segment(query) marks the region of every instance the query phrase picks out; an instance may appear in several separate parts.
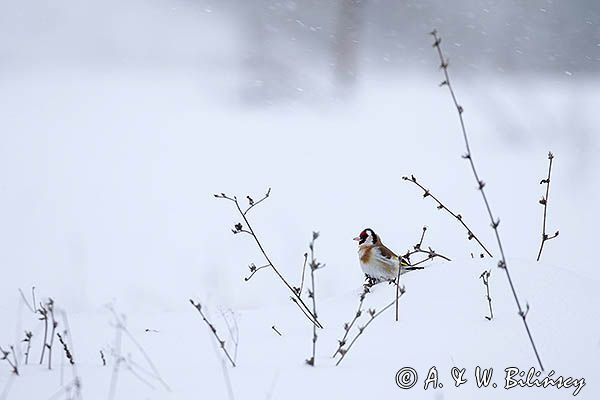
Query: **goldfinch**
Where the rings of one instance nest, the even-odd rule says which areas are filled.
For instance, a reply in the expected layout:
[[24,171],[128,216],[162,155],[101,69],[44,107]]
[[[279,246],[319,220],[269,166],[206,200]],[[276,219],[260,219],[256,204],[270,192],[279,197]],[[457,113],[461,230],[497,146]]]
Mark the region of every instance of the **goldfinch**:
[[403,258],[399,257],[382,243],[378,235],[372,229],[368,228],[362,231],[358,237],[353,239],[358,242],[359,247],[358,250],[360,265],[370,284],[374,284],[384,281],[390,282],[395,281],[398,275],[398,268],[402,266],[401,275],[409,271],[417,269],[423,269],[423,267],[411,267],[409,263]]

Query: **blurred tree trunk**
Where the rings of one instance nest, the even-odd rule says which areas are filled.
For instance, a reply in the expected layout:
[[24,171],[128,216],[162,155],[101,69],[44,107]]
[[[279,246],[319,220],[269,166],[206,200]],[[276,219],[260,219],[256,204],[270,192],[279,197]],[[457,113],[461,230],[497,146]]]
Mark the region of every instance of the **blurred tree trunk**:
[[363,17],[365,0],[340,0],[335,38],[334,39],[334,53],[335,57],[334,70],[335,78],[338,89],[348,89],[355,85],[357,77],[359,45],[360,45],[360,34]]

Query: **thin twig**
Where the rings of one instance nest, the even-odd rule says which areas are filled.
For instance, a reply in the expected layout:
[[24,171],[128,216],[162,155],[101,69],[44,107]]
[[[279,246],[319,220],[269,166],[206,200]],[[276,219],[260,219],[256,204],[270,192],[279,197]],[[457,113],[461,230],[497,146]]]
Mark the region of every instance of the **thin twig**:
[[360,296],[359,304],[357,310],[354,315],[353,319],[348,323],[344,323],[344,330],[345,332],[341,340],[338,340],[338,347],[332,357],[335,357],[343,348],[346,343],[347,336],[348,336],[350,331],[354,324],[357,320],[362,314],[362,306],[367,293],[369,293],[368,287],[364,287],[362,292]]
[[526,314],[523,310],[510,275],[498,229],[500,220],[495,218],[484,189],[485,183],[480,178],[476,169],[471,150],[463,117],[464,108],[458,102],[452,86],[448,72],[448,60],[444,55],[441,48],[441,39],[438,35],[436,30],[430,32],[434,39],[433,47],[437,50],[440,62],[440,67],[443,71],[445,79],[439,86],[447,86],[458,115],[465,145],[467,152],[462,157],[470,162],[469,163],[480,192],[493,229],[501,256],[498,266],[504,270],[512,292],[518,311],[518,313],[521,317],[530,342],[541,370],[544,371],[543,365],[526,319]]
[[248,195],[249,207],[244,211],[243,211],[236,196],[230,197],[223,193],[214,195],[214,197],[228,200],[234,203],[240,215],[243,219],[247,228],[246,230],[241,223],[237,223],[232,231],[234,234],[241,233],[248,233],[253,237],[258,247],[268,264],[280,279],[288,288],[292,294],[292,300],[301,310],[309,320],[319,328],[323,327],[304,302],[301,297],[283,276],[272,262],[254,231],[246,215],[252,208],[269,197],[271,188],[269,189],[263,198],[256,202],[254,202]]
[[44,333],[42,345],[42,349],[39,364],[41,365],[43,362],[44,357],[46,348],[47,346],[48,322],[48,313],[47,309],[43,306],[41,302],[40,301],[40,305],[37,311],[40,315],[39,320],[45,321],[44,322]]
[[190,303],[195,307],[200,314],[203,320],[207,325],[215,337],[221,348],[231,363],[234,368],[236,366],[235,362],[227,350],[225,346],[225,341],[220,338],[214,325],[208,320],[202,310],[202,307],[200,303],[196,303],[190,298]]
[[554,156],[552,152],[549,152],[548,155],[549,163],[548,174],[547,178],[540,181],[540,184],[546,184],[546,195],[539,200],[539,202],[544,208],[543,216],[542,239],[537,257],[537,261],[539,261],[541,256],[544,245],[546,241],[556,238],[559,234],[559,231],[557,230],[554,235],[550,236],[546,233],[547,206],[548,205],[550,182],[551,172]]
[[338,366],[345,357],[354,344],[357,340],[363,333],[366,328],[379,316],[395,304],[397,299],[403,295],[406,291],[404,287],[401,287],[399,291],[399,295],[391,302],[378,312],[374,309],[369,309],[368,312],[371,318],[366,322],[364,326],[358,326],[358,332],[350,343],[347,348],[338,350],[341,355],[340,359],[337,361],[336,366]]
[[237,363],[237,357],[239,342],[239,329],[236,316],[232,310],[228,310],[231,317],[231,323],[225,313],[221,310],[221,315],[225,323],[231,340],[234,344],[234,353],[233,358]]
[[[314,245],[316,240],[319,236],[319,232],[312,232],[312,239],[309,245],[310,253],[310,261],[309,265],[311,273],[311,289],[308,290],[308,295],[312,300],[312,307],[313,315],[317,318],[316,302],[315,281],[314,274],[316,270],[324,267],[325,265],[318,262],[317,261],[314,255]],[[307,365],[315,366],[316,346],[317,338],[318,338],[316,325],[313,324],[312,328],[313,332],[312,345],[312,357],[306,360]]]
[[166,391],[170,392],[171,390],[168,384],[164,380],[148,354],[141,345],[127,328],[123,320],[116,312],[112,306],[109,306],[109,309],[112,313],[114,317],[117,324],[117,328],[123,331],[125,334],[138,350],[140,354],[141,354],[152,371],[155,379],[163,386]]
[[23,292],[20,288],[18,290],[20,294],[22,299],[27,307],[32,313],[36,313],[35,306],[35,295],[34,291],[35,287],[33,285],[32,290],[32,296],[33,302],[31,305],[25,296]]
[[486,288],[486,296],[488,303],[489,308],[490,316],[486,316],[484,317],[488,320],[493,320],[492,300],[490,296],[489,279],[489,278],[491,274],[491,270],[484,270],[480,276]]
[[103,350],[101,350],[99,351],[103,367],[104,366],[106,366],[106,360]]
[[247,277],[243,278],[246,282],[250,280],[254,275],[257,272],[262,269],[270,267],[270,264],[268,264],[258,267],[256,267],[254,263],[250,263],[249,267],[251,274]]
[[299,288],[295,288],[299,294],[301,294],[303,290],[303,288],[305,277],[305,272],[307,263],[308,253],[304,253],[304,259],[302,272],[301,279],[301,284]]
[[[411,175],[410,178],[406,176],[403,176],[402,179],[408,182],[411,182],[420,188],[423,192],[423,198],[430,197],[437,203],[437,209],[446,211],[452,216],[466,229],[468,234],[467,239],[470,240],[475,239],[477,242],[488,255],[489,257],[493,257],[492,255],[464,221],[462,215],[455,213],[451,210],[445,205],[434,195],[427,189],[418,182],[414,175]],[[480,255],[483,257],[483,254]]]
[[273,324],[272,328],[279,336],[283,336],[282,335]]

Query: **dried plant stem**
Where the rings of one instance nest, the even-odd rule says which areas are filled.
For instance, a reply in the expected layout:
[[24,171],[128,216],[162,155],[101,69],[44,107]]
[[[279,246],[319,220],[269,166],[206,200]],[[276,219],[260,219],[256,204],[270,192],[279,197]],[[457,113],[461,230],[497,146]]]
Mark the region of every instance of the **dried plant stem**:
[[225,199],[233,202],[244,221],[246,229],[244,227],[241,223],[236,224],[234,230],[232,230],[234,234],[242,233],[246,233],[252,236],[267,263],[292,294],[292,300],[301,310],[308,319],[319,328],[323,327],[297,292],[282,275],[277,267],[273,263],[264,248],[254,231],[247,217],[248,212],[264,200],[269,197],[270,193],[270,188],[263,198],[256,202],[255,202],[248,196],[247,196],[250,206],[245,210],[242,209],[236,196],[230,197],[223,193],[213,195],[217,198]]
[[51,324],[52,328],[50,336],[50,341],[47,345],[48,349],[48,369],[51,370],[52,366],[52,352],[55,334],[58,323],[55,319],[54,310],[54,301],[50,297],[47,304],[47,308],[50,314],[51,320]]
[[344,323],[344,330],[345,332],[341,340],[338,340],[338,348],[332,356],[333,358],[342,350],[351,329],[357,320],[362,314],[362,306],[367,293],[369,292],[367,287],[364,287],[363,291],[360,296],[360,301],[357,310],[354,315],[353,319],[348,323]]
[[127,328],[125,322],[116,312],[113,307],[109,307],[109,309],[115,318],[117,329],[121,329],[138,350],[140,354],[141,354],[152,371],[152,377],[156,380],[163,386],[166,391],[170,392],[171,390],[168,384],[164,380],[161,376],[157,368],[152,361],[150,357],[141,345]]
[[41,365],[43,362],[44,357],[46,348],[47,346],[48,322],[48,312],[46,308],[40,302],[40,306],[37,311],[40,315],[39,319],[44,321],[44,333],[42,345],[42,349],[39,364]]
[[234,344],[234,353],[233,358],[237,363],[237,357],[239,342],[239,329],[236,317],[232,310],[228,310],[232,321],[230,322],[226,315],[221,311],[222,318],[224,320],[231,340]]
[[500,220],[495,218],[484,189],[485,183],[480,178],[476,169],[469,143],[468,137],[463,117],[464,108],[458,102],[452,86],[448,72],[448,62],[443,53],[441,47],[441,39],[438,35],[436,30],[430,32],[434,39],[433,47],[437,50],[440,62],[440,67],[443,71],[445,79],[439,86],[447,86],[458,115],[465,145],[467,153],[462,157],[469,161],[470,166],[476,181],[493,228],[501,257],[498,266],[504,270],[508,281],[516,304],[518,309],[518,313],[521,317],[531,345],[541,370],[544,371],[543,365],[526,319],[527,313],[523,311],[514,285],[507,264],[498,228]]
[[68,346],[59,332],[57,335],[59,339],[59,341],[63,347],[64,352],[66,357],[71,365],[74,365],[75,363],[72,354],[69,349]]
[[548,155],[549,163],[548,174],[547,178],[540,181],[540,184],[546,184],[546,192],[545,196],[538,202],[544,206],[543,217],[542,238],[539,250],[537,257],[537,261],[539,261],[541,256],[544,245],[546,241],[556,238],[559,234],[558,229],[553,236],[549,236],[546,232],[547,208],[549,196],[550,180],[552,167],[554,156],[552,152],[549,152]]
[[123,359],[121,355],[122,343],[122,330],[117,326],[115,326],[115,335],[114,350],[116,354],[110,381],[108,399],[112,400],[115,398],[118,380],[120,368],[120,365]]
[[[437,203],[437,209],[446,211],[458,221],[467,231],[468,236],[468,240],[475,239],[482,249],[487,253],[489,257],[493,257],[492,255],[479,239],[464,221],[462,215],[455,213],[451,210],[445,205],[434,195],[427,189],[418,182],[414,175],[411,175],[411,177],[403,176],[402,179],[406,181],[414,184],[420,188],[423,192],[423,198],[430,197]],[[481,256],[483,257],[483,253]]]
[[488,320],[493,320],[492,300],[490,296],[489,279],[489,278],[491,274],[491,270],[484,270],[480,276],[486,288],[486,300],[487,298],[489,308],[490,316],[486,316],[484,317]]
[[[319,232],[313,232],[311,241],[309,245],[310,253],[310,261],[309,265],[311,274],[311,289],[309,289],[309,296],[312,300],[312,309],[313,315],[317,318],[316,302],[315,283],[315,271],[324,267],[324,264],[318,263],[314,255],[314,245],[316,240],[319,236]],[[317,337],[318,339],[317,331],[317,327],[314,323],[312,326],[313,333],[312,344],[312,357],[306,361],[308,365],[315,366],[316,347]]]
[[34,334],[30,331],[25,331],[25,339],[23,339],[23,342],[26,342],[27,344],[25,355],[25,365],[27,365],[31,348],[31,342],[33,335]]
[[206,317],[202,310],[202,305],[193,301],[194,300],[190,299],[190,303],[195,307],[201,316],[203,320],[207,325],[215,337],[221,348],[228,359],[234,368],[236,366],[235,362],[227,350],[225,346],[225,341],[220,338],[215,327]]
[[379,316],[396,303],[397,299],[403,295],[406,292],[404,288],[400,288],[399,294],[393,301],[388,304],[378,312],[374,309],[370,309],[368,312],[371,318],[366,322],[364,326],[358,328],[358,332],[348,346],[348,347],[339,351],[341,355],[340,359],[337,361],[336,366],[338,366],[345,357],[354,344],[363,333],[366,328]]

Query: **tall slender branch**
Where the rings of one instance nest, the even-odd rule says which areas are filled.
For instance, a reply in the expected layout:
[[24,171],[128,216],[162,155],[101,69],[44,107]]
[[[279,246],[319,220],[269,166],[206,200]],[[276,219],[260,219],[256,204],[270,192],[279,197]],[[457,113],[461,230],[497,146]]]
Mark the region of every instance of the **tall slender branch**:
[[[406,181],[414,184],[420,188],[423,192],[423,198],[430,197],[437,203],[437,209],[446,211],[458,221],[467,231],[468,237],[467,235],[468,240],[475,239],[482,249],[487,253],[489,257],[493,257],[492,255],[479,239],[473,232],[465,222],[461,214],[455,213],[451,210],[445,205],[434,195],[431,192],[418,182],[414,175],[409,176],[411,177],[403,176],[402,179]],[[483,254],[480,255],[483,257]]]
[[544,245],[546,241],[556,238],[559,234],[558,230],[550,237],[546,232],[547,208],[549,196],[550,180],[552,167],[554,156],[552,152],[549,152],[548,155],[549,163],[548,174],[547,178],[540,181],[540,184],[546,184],[546,192],[545,196],[540,199],[539,203],[544,206],[543,217],[542,238],[537,258],[537,261],[539,261],[541,256]]
[[495,218],[484,189],[485,185],[484,181],[480,179],[479,175],[475,166],[463,117],[464,109],[458,102],[448,73],[448,60],[444,55],[441,48],[441,40],[436,30],[430,32],[434,39],[433,47],[436,49],[440,62],[440,67],[443,71],[445,80],[441,82],[440,86],[447,86],[458,115],[466,149],[466,153],[462,157],[467,160],[469,163],[480,192],[496,238],[501,257],[498,266],[504,270],[512,292],[520,316],[522,320],[531,345],[536,357],[542,371],[544,370],[543,365],[526,319],[527,313],[523,311],[514,285],[508,267],[498,228],[500,220]]
[[278,268],[274,265],[252,227],[246,215],[252,209],[258,204],[266,199],[270,194],[270,187],[269,189],[263,198],[256,202],[249,196],[246,197],[250,205],[243,211],[236,196],[231,197],[223,193],[214,195],[214,197],[228,200],[234,203],[245,224],[246,230],[241,223],[237,223],[234,227],[233,233],[247,233],[251,235],[268,264],[275,273],[290,291],[292,294],[291,299],[300,309],[309,320],[319,328],[323,328],[323,327],[316,317],[305,303],[297,292],[282,275]]

